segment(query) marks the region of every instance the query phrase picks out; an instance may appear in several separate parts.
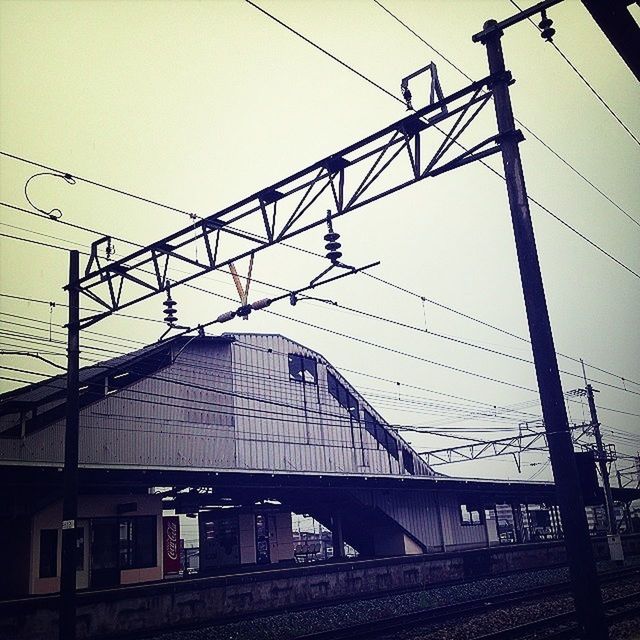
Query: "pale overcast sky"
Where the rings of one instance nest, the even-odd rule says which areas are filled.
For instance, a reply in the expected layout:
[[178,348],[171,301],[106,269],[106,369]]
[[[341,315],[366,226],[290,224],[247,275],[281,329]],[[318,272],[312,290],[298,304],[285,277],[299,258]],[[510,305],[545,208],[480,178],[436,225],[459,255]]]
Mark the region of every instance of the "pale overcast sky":
[[[204,217],[404,117],[405,108],[244,1],[17,2],[0,2],[0,147],[4,151]],[[382,262],[372,273],[418,295],[411,296],[359,274],[319,290],[319,297],[423,329],[442,334],[529,360],[531,346],[419,299],[423,296],[521,336],[528,335],[504,182],[478,163],[417,184],[337,220],[346,264]],[[264,312],[218,326],[220,331],[278,332],[322,353],[393,424],[437,427],[446,432],[489,440],[517,432],[519,422],[540,416],[537,394],[511,385],[536,389],[533,365],[317,302],[281,303]],[[508,29],[503,40],[507,65],[516,79],[511,92],[516,117],[617,204],[612,204],[527,132],[521,150],[529,194],[633,271],[640,274],[640,224],[640,213],[639,146],[529,22]],[[627,457],[638,450],[640,409],[640,280],[533,204],[532,213],[557,350],[614,374],[586,367],[596,389],[605,438]],[[6,236],[86,251],[97,235],[0,206],[0,350],[39,352],[64,367],[66,252]],[[329,1],[257,0],[259,5],[398,97],[401,78],[434,60],[446,95],[469,82],[372,0]],[[78,181],[74,186],[46,175],[31,182],[29,195],[41,209],[61,208],[64,221],[146,245],[191,223],[187,216]],[[568,0],[551,10],[557,43],[635,136],[640,137],[639,85],[578,0]],[[504,19],[516,10],[508,0],[382,0],[385,6],[474,80],[488,74],[484,47],[470,40],[488,18]],[[82,335],[84,364],[158,340],[161,324],[114,316]],[[325,268],[327,262],[284,246],[258,253],[253,277],[291,290],[302,287]],[[195,326],[239,305],[230,275],[218,272],[194,283],[235,302],[182,287],[174,290],[180,321]],[[452,475],[550,479],[544,453],[524,456],[521,475],[509,457],[437,467]],[[30,357],[1,355],[0,389],[8,390],[59,371]],[[37,167],[1,156],[1,201],[29,209],[22,189]],[[496,133],[492,104],[462,140],[470,145]],[[419,450],[441,448],[457,441],[436,434],[405,434]],[[560,357],[565,392],[582,386],[580,364]],[[291,243],[321,253],[325,229],[317,228]],[[136,316],[161,319],[161,296],[128,310]],[[495,382],[426,363],[424,358],[507,382]],[[280,290],[253,283],[250,300],[276,294]],[[588,416],[580,403],[570,403],[571,421],[580,422]],[[414,106],[422,106],[429,98],[416,84]],[[330,332],[346,334],[396,351],[370,346]],[[116,240],[117,259],[134,248]],[[488,162],[501,171],[499,155]]]

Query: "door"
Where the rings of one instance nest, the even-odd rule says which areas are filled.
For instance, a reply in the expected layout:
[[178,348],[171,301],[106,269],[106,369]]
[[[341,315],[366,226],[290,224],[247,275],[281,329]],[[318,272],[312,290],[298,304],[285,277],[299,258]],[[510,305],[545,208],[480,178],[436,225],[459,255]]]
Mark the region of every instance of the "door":
[[91,533],[91,588],[105,588],[119,585],[120,581],[119,552],[119,527],[117,518],[102,518],[92,520]]
[[270,545],[269,526],[269,519],[267,515],[259,513],[255,515],[256,531],[256,560],[257,564],[269,564],[271,561]]
[[78,520],[76,530],[77,534],[76,543],[76,588],[81,589],[88,588],[89,584],[89,529],[89,520]]

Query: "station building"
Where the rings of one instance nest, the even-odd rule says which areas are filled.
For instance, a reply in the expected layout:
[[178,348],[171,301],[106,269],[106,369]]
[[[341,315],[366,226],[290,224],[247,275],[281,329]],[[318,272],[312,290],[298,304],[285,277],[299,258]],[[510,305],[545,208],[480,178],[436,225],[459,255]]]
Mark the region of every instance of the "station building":
[[[201,572],[216,572],[230,567],[294,563],[294,545],[290,514],[309,514],[333,533],[333,556],[342,557],[346,543],[364,557],[436,553],[527,541],[537,532],[526,504],[545,505],[544,533],[556,538],[562,535],[552,484],[460,479],[437,474],[338,371],[318,353],[280,335],[228,334],[168,340],[81,370],[79,457],[80,490],[77,526],[77,587],[99,588],[166,579],[180,570],[176,515],[164,516],[162,511],[198,517]],[[0,543],[11,551],[1,595],[42,594],[59,590],[62,508],[62,477],[66,390],[65,376],[57,376],[0,396]],[[629,502],[637,492],[617,490],[617,499]]]

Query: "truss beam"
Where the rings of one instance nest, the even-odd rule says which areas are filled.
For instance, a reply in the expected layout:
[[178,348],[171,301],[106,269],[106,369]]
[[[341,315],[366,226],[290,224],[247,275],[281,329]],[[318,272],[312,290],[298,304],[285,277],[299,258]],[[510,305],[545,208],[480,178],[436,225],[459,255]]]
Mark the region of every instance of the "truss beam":
[[[500,137],[494,135],[456,155],[450,152],[458,141],[492,97],[492,77],[488,76],[420,110],[288,177],[119,260],[106,263],[98,259],[97,250],[101,241],[95,242],[87,269],[77,284],[80,293],[99,305],[103,311],[81,317],[81,326],[86,327],[109,315],[162,292],[170,279],[173,288],[327,222],[327,209],[331,210],[330,218],[338,217],[420,181],[468,164],[500,150]],[[423,138],[435,128],[446,136],[439,146]],[[435,152],[426,153],[428,141]]]
[[[538,433],[520,434],[511,437],[488,441],[483,441],[447,448],[420,452],[428,465],[433,466],[444,464],[488,458],[506,455],[519,455],[526,451],[548,451],[548,444],[545,430]],[[583,430],[572,439],[578,444],[580,439],[585,433],[586,424],[579,424],[571,427],[573,434],[579,429]]]

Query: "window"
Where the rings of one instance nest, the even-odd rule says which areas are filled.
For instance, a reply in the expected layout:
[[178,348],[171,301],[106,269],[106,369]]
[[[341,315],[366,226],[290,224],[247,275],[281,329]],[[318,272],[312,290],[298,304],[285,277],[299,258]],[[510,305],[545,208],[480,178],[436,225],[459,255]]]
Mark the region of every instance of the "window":
[[[391,435],[387,434],[387,449],[391,456],[398,460],[398,448],[397,441]],[[379,428],[382,429],[382,427]]]
[[297,354],[289,354],[288,358],[288,362],[290,379],[296,381],[311,384],[317,384],[317,364],[315,360],[309,357]]
[[55,577],[57,574],[57,557],[58,533],[58,529],[42,529],[40,532],[40,550],[39,577],[44,578]]
[[124,569],[154,567],[157,563],[157,539],[156,516],[140,516],[120,519],[120,567]]
[[402,453],[402,457],[404,468],[411,474],[415,474],[413,454],[409,451],[403,448]]
[[390,434],[387,431],[368,411],[364,410],[364,416],[365,430],[371,434],[378,444],[388,451],[388,453],[396,459],[398,459],[398,447],[395,438]]
[[478,509],[470,507],[470,505],[462,504],[460,506],[461,524],[466,526],[477,525],[481,525],[483,522],[481,511]]
[[329,393],[337,400],[339,404],[349,412],[355,420],[359,421],[359,405],[356,399],[343,384],[339,382],[335,375],[328,371],[327,373],[328,389]]

